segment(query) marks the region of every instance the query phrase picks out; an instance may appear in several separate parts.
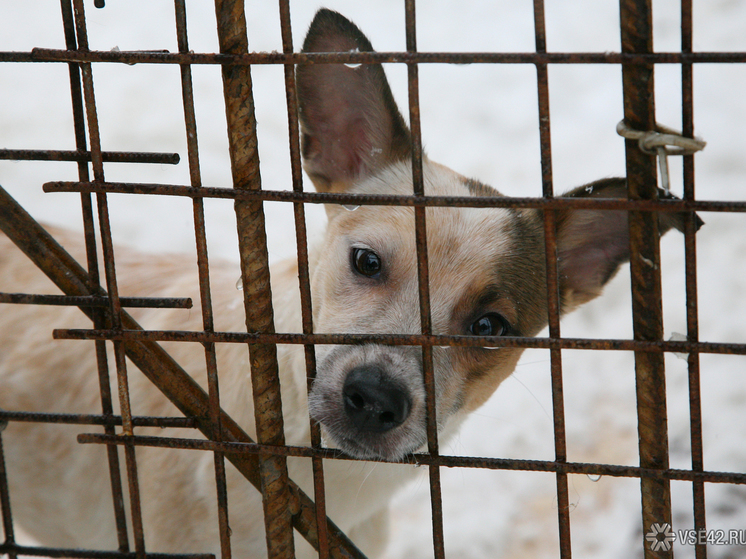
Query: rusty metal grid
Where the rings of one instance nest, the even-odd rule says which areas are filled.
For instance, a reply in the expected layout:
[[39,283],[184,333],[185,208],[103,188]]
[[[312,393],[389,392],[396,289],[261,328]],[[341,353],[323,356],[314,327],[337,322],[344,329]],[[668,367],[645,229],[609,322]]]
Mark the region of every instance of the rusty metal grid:
[[[0,303],[77,305],[93,320],[93,330],[56,329],[57,339],[95,340],[103,408],[102,415],[66,415],[0,411],[0,421],[39,421],[104,426],[104,433],[80,435],[82,444],[106,444],[119,544],[117,552],[22,547],[15,543],[11,503],[0,441],[0,500],[5,538],[0,554],[64,557],[209,557],[204,555],[169,555],[148,553],[143,533],[135,452],[137,446],[201,449],[214,453],[221,557],[232,557],[224,460],[229,460],[263,495],[269,557],[293,557],[292,529],[296,529],[318,550],[320,558],[363,556],[326,516],[322,460],[353,460],[321,446],[318,425],[311,425],[312,447],[285,446],[275,348],[278,343],[304,345],[310,388],[315,370],[314,344],[384,343],[422,346],[427,403],[427,451],[405,461],[428,466],[432,507],[433,547],[436,559],[445,557],[440,467],[522,470],[556,473],[560,557],[571,558],[571,532],[567,475],[576,473],[640,478],[642,487],[643,523],[671,522],[670,479],[692,482],[695,530],[705,529],[704,482],[746,484],[745,473],[703,470],[699,362],[700,353],[746,354],[746,344],[699,342],[696,275],[695,211],[745,212],[746,202],[699,201],[695,199],[693,156],[684,156],[684,199],[657,200],[655,157],[641,152],[634,141],[625,142],[630,200],[578,200],[554,198],[550,133],[548,64],[617,64],[623,71],[625,121],[638,130],[654,130],[653,68],[656,63],[681,65],[684,135],[693,136],[692,64],[699,63],[745,63],[746,53],[693,53],[691,0],[682,1],[682,52],[653,53],[650,1],[621,0],[622,53],[547,53],[543,0],[534,0],[535,48],[534,53],[422,53],[417,51],[415,0],[405,0],[406,52],[383,53],[303,54],[293,51],[288,0],[280,0],[283,53],[249,53],[243,1],[216,0],[220,54],[194,53],[188,49],[184,0],[175,0],[179,52],[98,52],[88,50],[84,0],[61,0],[67,50],[36,49],[22,53],[0,53],[0,62],[55,62],[69,65],[77,151],[0,150],[1,158],[20,160],[61,160],[78,162],[79,181],[45,183],[45,192],[80,192],[88,257],[85,268],[78,264],[8,195],[0,191],[0,227],[61,289],[66,295],[0,294]],[[423,189],[418,81],[418,63],[533,64],[537,70],[543,198],[425,198]],[[425,208],[430,206],[543,208],[546,247],[549,336],[545,338],[491,338],[431,335]],[[294,73],[294,64],[397,62],[407,65],[409,94],[409,118],[413,140],[413,196],[364,196],[310,193],[303,190]],[[422,335],[313,334],[304,207],[306,203],[413,205],[415,214]],[[685,256],[688,341],[662,341],[660,267],[632,264],[634,340],[564,339],[560,332],[555,209],[568,208],[629,209],[632,252],[657,265],[660,259],[655,212],[688,212],[685,234]],[[550,349],[555,459],[550,461],[445,456],[439,453],[434,394],[432,346],[505,346]],[[189,299],[119,298],[106,193],[131,193],[192,197],[203,327],[201,332],[145,331],[122,309],[128,306],[191,307]],[[189,185],[112,183],[105,180],[103,162],[177,163],[178,154],[102,152],[100,145],[92,63],[179,64],[188,143]],[[638,395],[639,467],[567,461],[561,349],[634,351]],[[247,333],[216,332],[212,313],[203,203],[205,198],[228,198],[236,201]],[[250,71],[253,64],[284,65],[293,191],[270,191],[261,189],[253,102]],[[262,202],[270,199],[293,203],[301,287],[303,334],[274,333]],[[231,188],[202,187],[191,76],[191,64],[218,64],[222,70],[233,178]],[[220,407],[215,343],[249,344],[258,435],[254,442]],[[692,467],[686,470],[669,468],[663,352],[688,353]],[[178,406],[185,418],[139,417],[131,413],[126,355]],[[203,343],[209,388],[206,394],[158,345],[162,340]],[[312,499],[287,477],[287,456],[311,457],[315,491]],[[179,426],[198,429],[208,440],[138,436],[133,429],[140,426]],[[121,416],[113,415],[105,342],[113,343]],[[104,272],[98,267],[93,203],[98,213]],[[645,548],[645,557],[672,557],[673,552]],[[119,471],[118,446],[124,447],[126,475]],[[123,483],[128,483],[131,515],[125,513]],[[706,545],[696,545],[697,559],[706,557]],[[129,531],[134,535],[135,549],[129,549]]]

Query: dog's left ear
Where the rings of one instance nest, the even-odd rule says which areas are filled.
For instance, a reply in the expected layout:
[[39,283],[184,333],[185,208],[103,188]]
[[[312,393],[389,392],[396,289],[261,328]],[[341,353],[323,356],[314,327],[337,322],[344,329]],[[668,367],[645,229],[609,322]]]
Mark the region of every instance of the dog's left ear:
[[[626,211],[587,210],[562,210],[557,212],[557,235],[562,313],[568,312],[599,295],[605,285],[616,273],[622,264],[630,260],[628,219]],[[627,188],[625,179],[603,179],[567,192],[564,197],[627,198]],[[659,217],[659,232],[661,236],[673,227],[683,232],[687,213],[660,212]],[[674,198],[659,189],[659,198]],[[697,217],[697,229],[704,223]]]
[[[409,131],[396,105],[381,64],[365,64],[355,65],[314,63],[298,65],[296,72],[298,97],[302,135],[302,150],[305,169],[319,191],[340,192],[347,190],[355,179],[369,175],[396,161],[411,157],[411,140]],[[318,11],[307,33],[302,52],[308,53],[372,52],[371,43],[353,23],[334,11],[323,9]]]

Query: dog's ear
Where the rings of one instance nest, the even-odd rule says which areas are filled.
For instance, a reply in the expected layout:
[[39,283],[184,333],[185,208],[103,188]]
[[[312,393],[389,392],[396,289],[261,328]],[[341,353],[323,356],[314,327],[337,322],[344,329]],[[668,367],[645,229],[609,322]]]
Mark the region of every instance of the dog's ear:
[[[599,295],[603,287],[616,273],[622,264],[630,260],[628,215],[626,211],[596,210],[561,210],[557,216],[557,234],[561,300],[562,312],[568,312]],[[575,189],[562,196],[568,197],[627,198],[627,188],[625,179],[604,179]],[[673,227],[683,232],[687,213],[661,212],[659,216],[659,232],[661,236]],[[675,198],[671,195],[659,189],[659,198]],[[704,223],[697,217],[697,229]]]
[[[411,140],[409,131],[396,105],[381,64],[344,65],[339,64],[315,63],[298,65],[296,73],[301,126],[304,167],[319,191],[338,192],[345,191],[356,178],[368,175],[392,163],[411,157]],[[370,42],[354,24],[339,14],[330,10],[324,9],[318,11],[309,29],[302,49],[303,53],[362,52],[374,51]]]

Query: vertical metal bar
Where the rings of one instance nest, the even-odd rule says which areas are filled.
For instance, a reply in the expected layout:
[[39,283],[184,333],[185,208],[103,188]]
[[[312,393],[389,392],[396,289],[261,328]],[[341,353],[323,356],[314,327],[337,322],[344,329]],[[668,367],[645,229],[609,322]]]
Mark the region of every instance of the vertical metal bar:
[[[97,194],[97,205],[102,242],[106,279],[110,300],[110,308],[112,327],[118,329],[122,327],[121,316],[121,305],[119,299],[115,268],[113,246],[108,211],[108,205],[105,193]],[[104,182],[104,174],[91,64],[85,63],[80,65],[83,81],[83,91],[91,150],[91,157],[95,181]],[[139,559],[145,558],[145,551],[135,447],[128,443],[124,448],[130,496],[130,504],[136,554]],[[123,423],[123,432],[127,435],[133,435],[132,418],[124,347],[122,341],[113,341],[117,374],[120,405]],[[88,43],[84,8],[82,0],[73,0],[74,15],[78,45],[81,50],[88,50]]]
[[[629,211],[633,325],[635,341],[661,341],[663,337],[658,216],[655,212],[637,212]],[[640,467],[665,470],[669,466],[664,357],[662,353],[635,352],[635,360]],[[629,127],[638,130],[654,130],[656,126],[654,96],[654,68],[652,64],[623,64],[624,117]],[[620,0],[622,53],[653,53],[651,0]],[[635,141],[625,140],[628,189],[630,199],[657,199],[657,174],[655,157],[642,152]],[[642,476],[641,481],[642,521],[643,533],[647,533],[653,524],[671,523],[670,480]],[[673,557],[673,551],[644,544],[646,559]]]
[[[307,236],[305,216],[305,207],[303,203],[293,203],[298,265],[298,272],[301,306],[302,328],[303,334],[313,334],[313,323]],[[303,182],[300,149],[300,133],[298,119],[298,108],[294,65],[286,64],[284,70],[288,122],[289,144],[291,160],[292,185],[295,192],[303,192]],[[325,492],[325,484],[322,459],[315,456],[312,460],[312,469],[314,484],[315,515],[318,534],[318,551],[320,559],[328,559],[330,552],[326,517]],[[283,53],[293,53],[292,31],[289,0],[280,0],[279,5]],[[316,374],[316,364],[315,349],[312,344],[306,344],[304,348],[308,384],[307,389],[311,390]],[[311,444],[313,448],[321,448],[320,426],[309,417]]]
[[[107,445],[107,454],[119,551],[129,553],[129,544],[118,450],[116,445]],[[93,292],[100,284],[95,235],[93,210],[91,194],[81,193],[81,200],[88,269],[91,283],[88,288]],[[87,149],[83,100],[79,65],[75,63],[68,63],[69,70],[74,128],[77,149],[83,151]],[[113,415],[113,407],[108,363],[104,340],[96,340],[95,345],[102,409],[104,415]],[[61,7],[66,46],[70,50],[75,50],[77,46],[73,9],[70,0],[61,0]],[[103,309],[94,309],[92,317],[95,329],[105,327],[105,313]],[[88,163],[79,161],[78,166],[79,180],[89,181]],[[104,430],[107,435],[115,434],[114,425],[105,425]]]
[[[0,513],[2,516],[4,536],[5,538],[4,543],[7,545],[15,545],[15,539],[10,499],[10,494],[6,468],[5,463],[2,436],[2,432],[9,423],[6,421],[0,421]],[[8,551],[8,559],[17,559],[17,554],[13,551]]]
[[[543,196],[548,197],[553,196],[552,162],[551,155],[551,130],[549,112],[548,64],[544,63],[537,63],[538,99],[542,179]],[[545,9],[543,0],[534,0],[533,6],[534,14],[535,48],[537,53],[546,53]]]
[[[685,223],[685,263],[687,322],[687,340],[694,342],[699,342],[698,321],[697,269],[696,234],[697,227],[695,214],[691,213]],[[698,352],[691,352],[688,357],[691,453],[692,453],[692,471],[704,471],[700,385],[700,361]],[[682,66],[682,120],[683,136],[694,137],[693,110],[693,64],[684,62]],[[706,530],[704,481],[696,480],[692,483],[694,527],[698,534]],[[692,0],[681,0],[681,11],[682,53],[692,53]],[[695,199],[694,175],[694,156],[683,156],[683,172],[684,190],[683,197],[686,201]],[[698,540],[695,545],[696,559],[706,559],[707,553],[706,543]]]
[[[434,557],[438,559],[445,558],[443,523],[442,496],[440,474],[440,467],[437,461],[439,450],[437,426],[435,386],[432,346],[422,346],[422,354],[424,383],[426,392],[426,409],[428,452],[437,460],[429,466],[429,478],[431,503]],[[422,334],[431,334],[432,330],[429,285],[426,215],[426,207],[416,205],[414,209],[421,327]],[[412,138],[412,171],[414,196],[425,196],[424,188],[419,97],[418,64],[408,63],[408,92],[411,134]],[[405,0],[406,52],[416,52],[416,15],[415,0]]]
[[[97,194],[97,203],[102,239],[107,286],[109,292],[111,308],[111,319],[113,328],[121,328],[121,305],[119,299],[114,267],[113,250],[109,221],[107,200],[105,194]],[[82,63],[81,67],[86,114],[91,145],[91,155],[95,181],[104,182],[103,166],[93,83],[91,63]],[[84,10],[82,0],[74,0],[74,9],[78,43],[81,50],[88,50]],[[128,434],[132,434],[131,412],[128,398],[123,398],[123,393],[120,392],[124,430]],[[120,384],[126,380],[118,371]]]
[[[209,276],[209,267],[203,199],[196,197],[193,201],[193,211],[203,329],[207,332],[214,332],[214,323]],[[198,188],[202,187],[199,160],[198,142],[191,70],[191,66],[187,64],[180,65],[183,104],[185,120],[190,178],[191,187]],[[217,495],[219,533],[222,559],[230,559],[232,555],[230,537],[227,490],[224,452],[213,452]],[[222,431],[216,351],[215,343],[205,343],[204,347],[208,382],[208,394],[210,421],[213,427],[213,439],[219,441],[223,440]],[[175,0],[175,10],[178,48],[181,53],[189,52],[185,0]]]
[[[237,222],[247,331],[265,333],[274,331],[273,316],[263,203],[251,201],[237,201],[235,207]],[[222,70],[229,142],[234,189],[260,190],[261,186],[250,65],[235,66],[224,64]],[[258,443],[281,446],[285,444],[276,346],[269,344],[249,344],[249,351]],[[268,551],[269,558],[292,557],[294,550],[292,527],[292,506],[289,490],[286,458],[278,456],[260,456],[260,471]],[[244,54],[249,51],[243,2],[236,0],[215,0],[220,53]]]
[[[547,304],[549,336],[556,339],[560,337],[560,312],[559,281],[556,224],[556,214],[553,210],[543,211],[545,242],[545,263],[547,282]],[[553,197],[553,185],[551,147],[551,128],[549,98],[548,69],[547,64],[537,62],[538,103],[543,197]],[[550,353],[550,365],[552,390],[555,461],[560,462],[567,462],[562,364],[560,348],[551,348]],[[559,538],[561,558],[567,559],[571,558],[571,542],[569,494],[567,474],[558,472],[556,476]],[[545,9],[543,0],[534,0],[534,14],[535,44],[537,53],[546,53]]]

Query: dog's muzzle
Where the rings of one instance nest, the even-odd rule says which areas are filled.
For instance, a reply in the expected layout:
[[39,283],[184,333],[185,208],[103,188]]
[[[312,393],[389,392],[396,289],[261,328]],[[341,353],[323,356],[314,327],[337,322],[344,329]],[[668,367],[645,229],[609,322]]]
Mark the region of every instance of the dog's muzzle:
[[425,396],[419,353],[414,348],[371,345],[358,346],[321,346],[318,370],[309,398],[311,417],[322,425],[322,435],[327,442],[355,458],[398,460],[420,448],[426,441],[424,406]]

